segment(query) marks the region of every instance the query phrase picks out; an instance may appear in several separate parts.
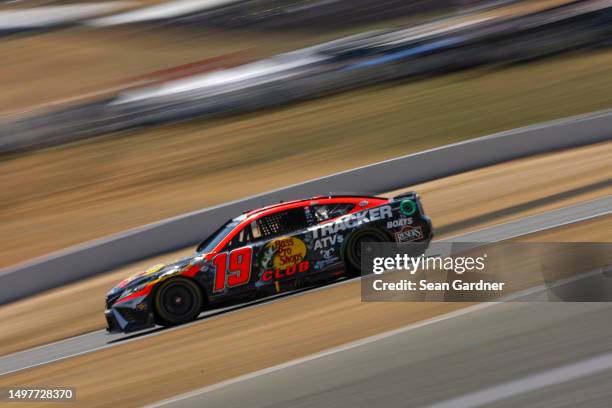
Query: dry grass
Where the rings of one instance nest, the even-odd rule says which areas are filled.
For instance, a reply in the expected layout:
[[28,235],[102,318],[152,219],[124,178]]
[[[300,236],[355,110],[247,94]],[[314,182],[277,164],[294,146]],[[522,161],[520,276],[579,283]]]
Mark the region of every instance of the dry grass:
[[211,121],[199,121],[116,135],[4,159],[0,163],[0,235],[5,238],[0,250],[0,266],[4,266],[71,245],[178,214],[357,166],[443,144],[539,121],[606,108],[612,105],[612,51],[556,59],[490,71],[479,70],[390,87],[377,87],[250,115]]

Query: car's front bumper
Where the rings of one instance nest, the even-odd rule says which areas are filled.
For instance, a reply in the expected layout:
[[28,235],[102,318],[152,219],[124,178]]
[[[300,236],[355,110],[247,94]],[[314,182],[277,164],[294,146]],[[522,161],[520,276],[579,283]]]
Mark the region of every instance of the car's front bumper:
[[110,332],[130,332],[143,329],[154,326],[154,317],[147,299],[144,297],[129,300],[124,302],[118,302],[105,310],[105,316],[107,323],[106,331]]

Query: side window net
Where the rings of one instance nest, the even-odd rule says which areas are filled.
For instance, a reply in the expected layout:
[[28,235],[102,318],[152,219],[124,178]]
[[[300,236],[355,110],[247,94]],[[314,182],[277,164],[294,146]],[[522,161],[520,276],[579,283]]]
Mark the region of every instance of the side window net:
[[278,234],[280,230],[280,221],[282,213],[275,213],[277,214],[272,214],[268,216],[261,218],[258,223],[260,232],[264,236],[270,236]]
[[262,236],[267,238],[268,237],[291,233],[306,228],[308,225],[303,207],[292,209],[276,213],[263,217],[257,221],[258,233]]

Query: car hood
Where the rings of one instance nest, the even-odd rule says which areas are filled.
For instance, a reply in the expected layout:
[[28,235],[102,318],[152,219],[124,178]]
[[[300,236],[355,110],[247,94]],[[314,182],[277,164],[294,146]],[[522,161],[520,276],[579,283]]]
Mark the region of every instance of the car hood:
[[146,282],[154,280],[163,274],[170,273],[174,271],[183,269],[191,264],[202,260],[207,255],[201,254],[196,254],[175,261],[167,264],[157,264],[144,271],[133,275],[123,280],[109,291],[107,294],[107,299],[117,299],[125,292],[136,286],[140,285]]

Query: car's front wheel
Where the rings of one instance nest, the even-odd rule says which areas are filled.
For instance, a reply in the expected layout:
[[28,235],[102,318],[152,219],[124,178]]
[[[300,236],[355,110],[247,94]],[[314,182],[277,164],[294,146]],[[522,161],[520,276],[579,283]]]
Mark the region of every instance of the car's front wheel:
[[157,291],[155,297],[155,313],[156,323],[165,326],[171,326],[186,323],[195,320],[201,311],[203,304],[203,295],[198,285],[190,279],[182,278],[174,278],[163,282]]

